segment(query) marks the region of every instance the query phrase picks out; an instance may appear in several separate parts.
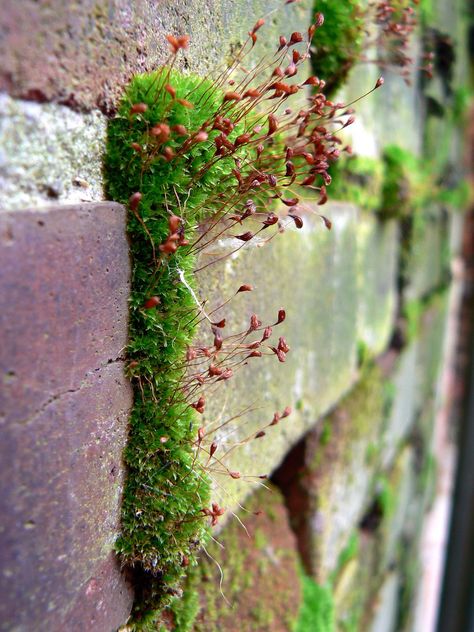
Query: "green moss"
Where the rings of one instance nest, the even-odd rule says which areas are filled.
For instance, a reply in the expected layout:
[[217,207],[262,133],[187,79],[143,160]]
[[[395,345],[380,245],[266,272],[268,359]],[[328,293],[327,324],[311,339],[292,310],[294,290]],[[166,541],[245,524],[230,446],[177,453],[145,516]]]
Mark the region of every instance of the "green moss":
[[295,628],[295,632],[335,632],[335,619],[333,595],[330,587],[318,585],[311,577],[306,575],[302,569],[300,569],[300,577],[303,589],[303,602],[301,606],[298,619]]
[[419,9],[422,21],[424,25],[430,25],[433,21],[435,16],[435,12],[433,4],[433,0],[420,0]]
[[408,342],[412,341],[417,338],[419,334],[422,314],[423,314],[425,307],[422,301],[417,299],[415,299],[405,303],[403,309],[403,313],[406,323],[406,334]]
[[366,342],[362,340],[357,340],[357,361],[358,367],[364,367],[370,360],[371,352],[370,354],[370,349]]
[[331,166],[331,197],[355,204],[365,211],[376,212],[383,218],[415,218],[419,221],[424,221],[423,210],[433,203],[440,203],[454,209],[465,210],[473,199],[472,188],[466,180],[460,180],[453,184],[443,184],[443,168],[436,157],[431,160],[420,158],[396,145],[392,145],[385,148],[382,159],[353,156],[343,159]]
[[[165,119],[170,126],[183,125],[189,130],[197,130],[222,102],[222,94],[209,82],[193,75],[185,76],[173,70],[165,79],[175,87],[177,98],[187,98],[191,90],[195,104],[205,94],[198,107],[189,109],[175,100],[171,105],[169,95],[161,89],[165,69],[155,73],[136,76],[128,87],[117,116],[109,124],[105,170],[109,197],[126,205],[131,195],[139,191],[142,195],[138,216],[130,211],[128,222],[132,260],[132,290],[130,300],[129,344],[127,350],[135,396],[130,422],[130,434],[125,456],[128,472],[123,499],[121,536],[117,543],[117,550],[125,563],[143,568],[156,586],[146,590],[144,600],[156,606],[167,602],[182,574],[182,560],[187,558],[194,564],[196,551],[207,533],[201,509],[209,504],[209,481],[195,461],[193,445],[197,430],[194,411],[189,407],[179,387],[184,376],[183,362],[186,350],[194,336],[196,307],[189,288],[181,282],[183,275],[189,286],[193,287],[194,256],[187,247],[179,248],[173,256],[160,255],[158,247],[167,237],[170,212],[183,217],[186,238],[192,240],[198,221],[215,212],[213,201],[215,195],[225,191],[226,179],[234,165],[232,159],[223,159],[202,174],[199,169],[214,156],[214,143],[197,143],[171,164],[159,157],[144,166],[140,155],[130,144],[146,144],[149,129]],[[144,102],[149,108],[131,120],[130,105]],[[151,296],[157,296],[161,302],[156,309],[145,309],[144,305]],[[174,134],[167,144],[174,151],[181,146],[183,139]]]
[[384,174],[384,165],[381,160],[372,158],[357,156],[352,156],[335,163],[331,168],[331,197],[354,203],[364,210],[371,211],[376,211],[382,207],[382,190]]
[[396,493],[387,477],[383,476],[380,476],[376,484],[377,491],[376,500],[377,503],[380,508],[382,515],[385,518],[392,516],[395,510],[397,501]]
[[258,550],[265,548],[267,546],[268,542],[267,538],[265,534],[261,529],[257,529],[255,532],[255,545]]
[[402,217],[410,215],[413,211],[426,205],[427,200],[433,195],[434,181],[426,166],[426,163],[399,146],[392,145],[385,148],[383,157],[385,174],[382,195],[381,214],[386,217]]
[[[246,501],[246,511],[238,512],[248,531],[248,535],[237,520],[230,521],[219,535],[219,543],[211,542],[201,556],[199,565],[192,570],[185,583],[185,593],[198,591],[200,607],[192,628],[196,632],[214,632],[237,629],[246,632],[272,629],[277,621],[287,620],[288,629],[292,629],[299,605],[299,580],[296,574],[297,552],[293,547],[293,542],[287,525],[283,499],[275,488],[270,495],[267,490],[261,490]],[[277,524],[268,516],[271,508],[277,513]],[[265,507],[260,516],[256,515],[263,503]],[[177,632],[187,632],[187,628],[179,628]],[[216,561],[223,571],[222,577]]]
[[419,474],[418,484],[422,493],[428,496],[428,505],[431,501],[435,497],[436,488],[436,483],[438,468],[436,458],[433,453],[427,453],[423,461],[421,470]]
[[364,22],[360,8],[360,0],[316,0],[314,7],[315,11],[323,13],[325,20],[323,25],[318,31],[313,43],[312,63],[315,74],[326,81],[326,93],[331,94],[343,83],[352,67],[357,60],[360,53],[364,34]]
[[472,187],[467,180],[460,180],[458,183],[451,187],[444,187],[440,190],[438,198],[440,202],[441,202],[454,210],[466,211],[470,206],[473,198],[473,192]]
[[338,577],[337,576],[345,565],[351,560],[357,556],[359,549],[359,535],[357,531],[354,531],[351,535],[347,544],[345,548],[341,552],[339,556],[337,565],[336,569],[334,573],[334,577]]
[[376,464],[378,457],[379,453],[379,449],[376,443],[371,442],[367,446],[365,456],[365,461],[367,466],[370,467]]
[[320,444],[323,446],[327,445],[330,441],[331,440],[332,432],[331,422],[330,418],[326,418],[323,424],[323,425],[320,436]]
[[453,102],[452,113],[455,120],[460,121],[466,118],[466,114],[467,115],[474,97],[474,90],[471,86],[463,85],[456,88],[453,97]]

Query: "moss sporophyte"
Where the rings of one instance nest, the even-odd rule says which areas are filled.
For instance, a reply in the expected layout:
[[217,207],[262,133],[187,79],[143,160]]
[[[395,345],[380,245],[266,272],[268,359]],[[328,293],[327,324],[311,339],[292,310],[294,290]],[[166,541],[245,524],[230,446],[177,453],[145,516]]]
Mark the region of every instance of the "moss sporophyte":
[[[265,20],[258,20],[230,66],[212,79],[181,73],[173,67],[180,50],[188,47],[188,36],[168,36],[171,53],[164,68],[134,77],[108,130],[106,168],[109,197],[129,206],[128,228],[133,266],[127,369],[135,391],[125,458],[128,472],[123,498],[122,534],[116,546],[124,564],[140,569],[154,587],[147,590],[154,607],[165,604],[177,590],[177,583],[224,510],[211,500],[211,478],[217,472],[233,478],[253,478],[228,468],[215,436],[220,426],[204,427],[198,421],[216,384],[232,379],[233,373],[264,355],[274,355],[276,361],[284,362],[290,347],[283,336],[272,344],[273,328],[285,321],[285,310],[276,308],[274,322],[264,323],[253,313],[245,329],[226,335],[226,320],[220,310],[232,297],[208,313],[196,294],[194,274],[221,261],[222,255],[196,269],[198,254],[223,235],[233,237],[230,255],[258,238],[261,245],[269,242],[290,224],[302,228],[301,210],[308,196],[319,206],[327,201],[328,168],[345,149],[337,133],[355,121],[351,107],[328,100],[323,92],[324,82],[314,75],[300,78],[315,32],[325,21],[320,13],[306,32],[280,36],[273,58],[260,60],[251,70],[240,72]],[[276,425],[290,414],[290,408],[278,412],[257,432],[238,443],[263,439],[268,427]],[[193,334],[206,323],[212,336],[208,345],[193,345]],[[235,288],[235,294],[254,290],[249,284]],[[331,227],[330,221],[321,214],[322,226]]]
[[[395,71],[409,83],[413,60],[409,55],[409,38],[417,27],[416,7],[420,0],[315,0],[314,8],[325,15],[325,25],[312,48],[312,61],[314,72],[327,82],[326,93],[332,95],[344,82],[355,63],[375,63],[378,67]],[[432,69],[429,54],[423,69],[429,74]]]

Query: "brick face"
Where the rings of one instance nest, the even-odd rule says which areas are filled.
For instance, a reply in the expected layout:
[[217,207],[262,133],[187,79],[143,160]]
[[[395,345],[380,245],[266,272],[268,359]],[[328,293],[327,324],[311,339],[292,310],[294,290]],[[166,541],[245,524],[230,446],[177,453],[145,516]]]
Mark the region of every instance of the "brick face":
[[0,410],[2,431],[0,492],[2,520],[0,630],[79,630],[90,629],[107,631],[126,621],[133,597],[112,554],[113,543],[118,531],[120,497],[124,472],[120,456],[126,440],[128,412],[131,404],[130,386],[123,373],[123,349],[126,343],[129,276],[128,246],[125,234],[125,209],[116,203],[51,208],[40,212],[26,210],[3,214],[0,219],[0,266],[2,270],[0,327],[3,333],[0,355],[1,389]]
[[[234,44],[245,38],[252,22],[275,7],[280,7],[275,17],[274,35],[281,29],[290,32],[303,24],[309,23],[310,3],[298,9],[285,7],[277,0],[232,1],[198,0],[191,3],[184,0],[172,0],[168,2],[117,0],[76,0],[66,3],[61,0],[4,0],[0,17],[0,56],[2,60],[0,71],[0,91],[5,91],[15,96],[42,102],[53,101],[66,104],[79,109],[100,107],[104,111],[110,111],[133,74],[152,70],[165,63],[168,56],[168,47],[164,38],[167,33],[186,33],[191,36],[192,44],[190,51],[180,62],[192,70],[204,73],[218,66]],[[260,54],[265,46],[262,38],[262,47],[257,46],[256,53]],[[273,46],[276,40],[273,35],[269,40]]]

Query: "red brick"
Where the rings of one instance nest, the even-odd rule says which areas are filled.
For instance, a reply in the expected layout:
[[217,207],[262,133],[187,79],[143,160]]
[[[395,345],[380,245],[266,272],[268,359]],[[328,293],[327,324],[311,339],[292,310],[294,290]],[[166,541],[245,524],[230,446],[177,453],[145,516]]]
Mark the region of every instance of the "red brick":
[[255,20],[275,6],[280,8],[274,15],[275,25],[266,24],[266,36],[260,38],[256,48],[258,56],[270,42],[273,51],[279,28],[289,32],[308,25],[311,10],[274,1],[269,5],[262,0],[253,0],[252,4],[244,2],[205,0],[171,0],[167,2],[120,0],[20,0],[3,0],[0,16],[0,89],[14,96],[33,100],[61,102],[82,109],[99,108],[110,111],[133,74],[154,70],[165,62],[169,54],[165,35],[169,33],[185,33],[191,36],[191,48],[179,59],[181,65],[203,74],[219,66],[236,42],[243,41]]
[[3,383],[0,398],[0,421],[3,436],[0,447],[1,563],[0,588],[2,595],[0,610],[0,630],[78,630],[110,631],[126,621],[133,596],[114,558],[113,543],[119,529],[119,505],[124,473],[121,456],[126,439],[128,414],[131,404],[131,389],[123,371],[123,351],[127,336],[127,304],[130,271],[125,226],[125,209],[116,203],[51,208],[44,211],[17,211],[0,215],[1,328],[0,371]]

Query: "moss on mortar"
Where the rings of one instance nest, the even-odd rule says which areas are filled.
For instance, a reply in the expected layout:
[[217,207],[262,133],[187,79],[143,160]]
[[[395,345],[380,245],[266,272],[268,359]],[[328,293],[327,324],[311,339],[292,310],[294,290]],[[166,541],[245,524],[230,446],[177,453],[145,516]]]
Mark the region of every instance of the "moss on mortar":
[[303,601],[295,628],[295,632],[335,632],[335,620],[334,603],[332,589],[327,586],[322,586],[317,583],[310,577],[306,575],[302,569],[300,569],[300,578],[303,589]]
[[[143,599],[157,605],[167,601],[182,573],[183,559],[193,563],[201,540],[207,536],[201,509],[209,504],[209,481],[194,463],[193,443],[197,430],[194,413],[181,394],[180,385],[184,376],[183,360],[195,330],[196,305],[189,289],[180,280],[184,277],[191,288],[195,259],[187,247],[179,248],[173,257],[161,256],[159,266],[155,262],[158,246],[168,237],[170,213],[182,216],[186,238],[190,239],[195,234],[197,222],[213,211],[205,202],[223,188],[222,183],[233,167],[233,159],[222,159],[193,182],[193,178],[214,154],[214,143],[197,143],[172,165],[164,160],[153,160],[144,168],[139,152],[132,148],[131,143],[144,144],[150,128],[164,120],[171,126],[182,125],[191,130],[199,129],[222,102],[222,95],[211,82],[192,75],[185,76],[173,70],[166,78],[176,88],[176,97],[183,99],[191,92],[194,103],[208,90],[199,107],[190,109],[169,97],[162,87],[164,69],[152,74],[136,76],[131,83],[120,106],[118,116],[109,123],[105,166],[108,196],[126,205],[131,195],[139,191],[142,196],[138,214],[129,213],[128,229],[132,259],[132,284],[128,349],[129,371],[135,390],[134,406],[131,414],[129,443],[125,452],[128,474],[123,497],[122,534],[117,543],[117,549],[125,563],[142,567],[158,586],[150,591],[148,587]],[[130,106],[137,103],[147,104],[147,111],[131,117]],[[183,141],[175,133],[167,146],[175,150]],[[145,309],[149,297],[157,297],[159,305],[152,309]],[[234,134],[240,133],[237,125]]]
[[357,60],[360,53],[364,36],[364,21],[362,17],[360,0],[316,0],[314,7],[316,11],[323,13],[325,21],[317,36],[312,54],[312,63],[315,74],[326,81],[326,93],[330,94],[336,91],[344,81],[353,65]]
[[351,202],[359,206],[364,210],[377,211],[382,207],[382,191],[384,176],[384,164],[382,160],[374,158],[359,156],[351,156],[331,166],[332,181],[331,186],[331,194],[333,198]]

